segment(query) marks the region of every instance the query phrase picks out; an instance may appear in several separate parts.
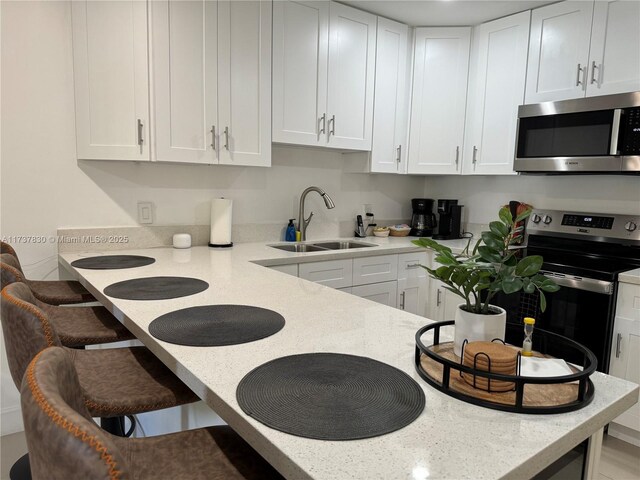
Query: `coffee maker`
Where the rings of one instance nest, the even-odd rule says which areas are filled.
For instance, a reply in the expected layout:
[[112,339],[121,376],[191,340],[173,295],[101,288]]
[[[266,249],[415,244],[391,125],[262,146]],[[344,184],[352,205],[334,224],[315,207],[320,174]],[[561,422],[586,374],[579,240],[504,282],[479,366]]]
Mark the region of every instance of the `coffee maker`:
[[437,211],[439,215],[439,226],[438,233],[432,237],[435,239],[442,240],[446,240],[462,238],[461,232],[462,230],[461,225],[463,205],[458,205],[458,200],[450,199],[443,199],[438,201]]
[[410,236],[427,237],[432,236],[434,229],[437,224],[435,215],[433,212],[434,199],[415,198],[411,201],[413,211]]

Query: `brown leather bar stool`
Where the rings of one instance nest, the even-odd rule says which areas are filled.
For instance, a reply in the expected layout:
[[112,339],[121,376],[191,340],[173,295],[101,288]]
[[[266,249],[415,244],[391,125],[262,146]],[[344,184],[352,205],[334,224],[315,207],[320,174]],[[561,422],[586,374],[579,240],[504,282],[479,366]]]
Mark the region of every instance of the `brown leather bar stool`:
[[[43,311],[53,325],[63,345],[69,347],[81,347],[89,345],[102,344],[135,339],[134,335],[102,306],[90,306],[62,307],[48,304],[36,299],[35,305]],[[12,283],[21,282],[23,277],[15,265],[17,261],[11,254],[0,254],[0,284],[2,288]]]
[[29,280],[25,277],[17,255],[12,246],[4,242],[0,242],[0,254],[7,254],[12,255],[15,259],[16,263],[11,265],[20,272],[22,278],[21,282],[27,284],[31,289],[36,298],[48,304],[55,305],[84,303],[96,301],[95,299],[78,281],[54,280],[50,281],[44,280]]
[[96,426],[83,401],[81,382],[74,369],[74,362],[61,348],[51,347],[37,354],[26,370],[21,389],[21,402],[33,479],[64,480],[73,478],[102,479],[134,478],[145,479],[197,480],[282,479],[279,474],[243,440],[228,427],[212,427],[146,438],[132,439],[113,436]]

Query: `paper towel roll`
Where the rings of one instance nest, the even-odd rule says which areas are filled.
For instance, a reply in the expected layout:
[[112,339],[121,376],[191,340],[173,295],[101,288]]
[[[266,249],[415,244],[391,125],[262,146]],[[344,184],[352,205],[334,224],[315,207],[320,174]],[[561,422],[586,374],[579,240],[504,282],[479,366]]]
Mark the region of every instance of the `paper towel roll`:
[[220,198],[211,200],[211,218],[210,241],[209,246],[216,247],[228,247],[232,246],[231,238],[232,222],[232,200],[228,199]]

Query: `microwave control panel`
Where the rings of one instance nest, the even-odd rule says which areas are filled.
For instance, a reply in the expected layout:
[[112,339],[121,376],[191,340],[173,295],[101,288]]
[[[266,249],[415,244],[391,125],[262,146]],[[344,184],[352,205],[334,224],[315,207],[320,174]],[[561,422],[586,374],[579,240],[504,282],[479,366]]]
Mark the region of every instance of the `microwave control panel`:
[[622,126],[620,152],[621,150],[622,155],[630,155],[628,156],[640,155],[640,107],[634,107],[630,108],[626,108],[622,111],[624,112],[622,119],[623,124]]

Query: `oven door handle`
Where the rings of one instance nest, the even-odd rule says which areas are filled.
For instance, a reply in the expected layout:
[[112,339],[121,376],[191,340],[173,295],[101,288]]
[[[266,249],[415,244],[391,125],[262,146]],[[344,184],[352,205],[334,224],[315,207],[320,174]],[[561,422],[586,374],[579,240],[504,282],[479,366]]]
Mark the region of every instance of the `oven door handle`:
[[547,271],[540,271],[544,276],[551,279],[558,285],[574,289],[609,295],[613,295],[614,287],[613,282],[582,277]]

